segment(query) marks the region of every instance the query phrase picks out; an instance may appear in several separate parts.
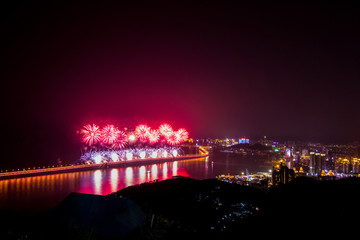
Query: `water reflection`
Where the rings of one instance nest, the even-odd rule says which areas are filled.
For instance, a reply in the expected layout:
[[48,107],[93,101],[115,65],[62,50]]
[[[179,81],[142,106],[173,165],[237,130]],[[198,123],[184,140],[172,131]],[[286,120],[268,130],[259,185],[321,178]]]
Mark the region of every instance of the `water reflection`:
[[145,182],[146,178],[146,170],[145,166],[141,166],[139,169],[139,178],[140,182]]
[[172,174],[173,176],[177,176],[177,166],[178,162],[176,161],[173,162]]
[[90,171],[57,174],[5,180],[0,180],[0,208],[13,209],[21,211],[34,211],[45,210],[55,206],[65,198],[72,192],[105,195],[119,190],[128,186],[150,181],[167,179],[177,175],[190,177],[198,179],[213,178],[217,175],[226,173],[239,174],[247,168],[251,171],[256,168],[251,167],[254,163],[250,160],[238,159],[221,155],[220,157],[212,157],[208,158],[183,160],[158,164],[138,166],[114,169],[105,169]]
[[163,178],[166,179],[167,179],[168,173],[167,175],[168,168],[167,167],[167,163],[164,163],[163,166]]
[[208,178],[208,166],[209,168],[208,159],[210,158],[206,157],[204,162],[205,166],[205,178]]
[[94,174],[94,192],[95,194],[99,194],[99,196],[102,192],[102,175],[101,170],[96,170]]
[[111,172],[111,188],[112,192],[116,192],[118,190],[118,186],[119,170],[117,169],[112,169]]
[[157,165],[155,164],[153,164],[151,170],[151,180],[153,181],[157,179],[158,178],[158,174]]
[[133,168],[131,167],[127,167],[125,171],[125,175],[126,185],[127,186],[133,185]]

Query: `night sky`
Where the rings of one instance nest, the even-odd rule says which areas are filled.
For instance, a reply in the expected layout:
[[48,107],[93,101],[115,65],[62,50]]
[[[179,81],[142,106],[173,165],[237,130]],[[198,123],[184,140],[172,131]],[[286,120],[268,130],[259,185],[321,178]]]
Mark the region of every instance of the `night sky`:
[[168,122],[176,128],[185,127],[193,138],[214,137],[246,137],[255,138],[265,135],[274,139],[348,143],[357,140],[360,135],[360,99],[358,83],[360,79],[360,5],[326,3],[312,4],[265,1],[253,3],[243,3],[235,1],[116,1],[103,3],[51,1],[44,3],[33,1],[11,1],[13,5],[1,6],[2,106],[2,135],[6,142],[3,146],[4,156],[0,161],[0,165],[14,165],[19,162],[30,161],[37,163],[54,162],[58,156],[65,161],[72,161],[80,156],[78,137],[75,131],[89,121],[101,122],[134,123],[143,122],[156,125],[162,122]]

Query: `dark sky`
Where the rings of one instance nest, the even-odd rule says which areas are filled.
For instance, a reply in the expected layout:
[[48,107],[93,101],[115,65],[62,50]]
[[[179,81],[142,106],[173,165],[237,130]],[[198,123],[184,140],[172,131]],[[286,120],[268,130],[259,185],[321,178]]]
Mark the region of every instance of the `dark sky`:
[[9,161],[17,161],[12,152],[32,158],[43,159],[66,155],[76,145],[75,130],[88,121],[147,122],[156,124],[163,121],[171,123],[175,128],[184,127],[188,129],[191,137],[257,137],[265,135],[275,138],[330,142],[348,142],[360,139],[359,83],[360,77],[360,5],[333,3],[310,4],[266,1],[253,3],[242,3],[237,1],[116,1],[103,3],[51,1],[47,4],[34,1],[11,1],[12,5],[2,6],[1,20],[2,91],[2,119]]

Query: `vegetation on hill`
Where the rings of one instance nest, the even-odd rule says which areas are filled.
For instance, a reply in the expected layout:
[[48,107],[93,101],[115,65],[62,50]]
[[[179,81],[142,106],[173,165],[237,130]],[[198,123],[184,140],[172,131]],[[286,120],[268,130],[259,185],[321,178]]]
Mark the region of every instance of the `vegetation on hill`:
[[311,228],[311,236],[330,236],[334,230],[341,231],[343,235],[352,235],[353,231],[348,230],[355,225],[354,217],[360,216],[360,208],[356,194],[360,192],[360,182],[359,178],[344,179],[336,181],[318,181],[307,178],[298,178],[278,188],[265,191],[249,187],[226,183],[214,179],[198,180],[187,178],[176,178],[155,183],[151,183],[128,187],[112,195],[131,199],[140,205],[149,214],[149,219],[142,229],[128,236],[129,239],[143,238],[148,239],[182,239],[188,237],[198,237],[210,239],[217,239],[222,237],[239,236],[268,237],[273,233],[279,234],[279,238],[288,237],[287,232],[294,234],[298,231],[306,235]]

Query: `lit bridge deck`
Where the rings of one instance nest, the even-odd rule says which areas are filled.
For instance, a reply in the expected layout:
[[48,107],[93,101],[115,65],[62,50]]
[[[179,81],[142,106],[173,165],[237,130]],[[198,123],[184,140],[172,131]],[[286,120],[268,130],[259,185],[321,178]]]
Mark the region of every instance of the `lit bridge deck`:
[[134,166],[146,164],[153,164],[157,163],[173,161],[190,159],[203,158],[208,156],[209,152],[203,147],[199,147],[200,154],[194,155],[185,155],[176,157],[156,158],[137,159],[114,162],[110,162],[97,164],[82,164],[76,165],[78,164],[67,166],[60,166],[44,168],[32,169],[27,169],[17,171],[3,172],[0,173],[0,180],[5,179],[25,177],[31,176],[53,174],[67,172],[71,172],[91,170],[106,168],[125,167],[130,166]]

